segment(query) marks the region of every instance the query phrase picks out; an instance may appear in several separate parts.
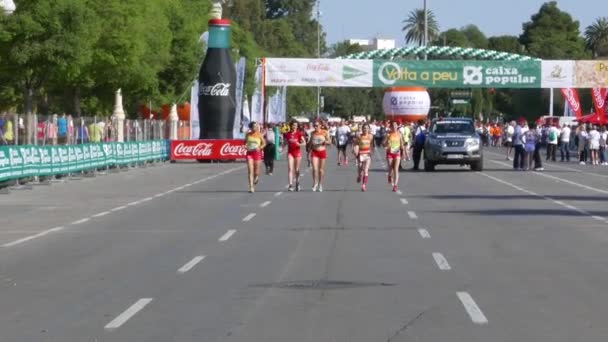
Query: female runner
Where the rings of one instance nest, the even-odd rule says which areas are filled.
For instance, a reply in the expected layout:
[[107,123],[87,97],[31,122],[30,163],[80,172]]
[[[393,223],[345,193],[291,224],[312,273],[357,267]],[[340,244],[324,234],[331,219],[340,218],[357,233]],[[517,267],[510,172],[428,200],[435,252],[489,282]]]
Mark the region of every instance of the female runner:
[[265,140],[260,132],[259,124],[255,122],[251,122],[249,126],[250,130],[245,137],[245,143],[247,151],[248,180],[249,182],[249,192],[251,193],[255,192],[254,186],[258,184],[260,172],[260,166],[262,159],[262,152],[265,146]]
[[320,191],[318,192],[323,192],[323,183],[327,153],[326,146],[331,144],[331,141],[328,132],[322,128],[320,122],[316,122],[314,125],[314,131],[312,132],[310,141],[313,172],[312,171],[313,183],[313,192]]
[[368,180],[369,170],[371,163],[371,156],[374,145],[374,136],[370,133],[371,129],[369,124],[365,123],[362,127],[362,133],[355,137],[353,148],[358,167],[357,183],[362,182],[361,191],[366,192],[366,185]]
[[295,176],[295,191],[301,191],[300,182],[300,166],[302,157],[301,152],[301,146],[306,144],[306,139],[303,133],[299,129],[298,121],[292,121],[290,124],[290,131],[284,134],[284,143],[288,148],[288,181],[289,186],[288,191],[294,191],[293,182]]
[[395,192],[398,190],[399,173],[399,167],[401,160],[401,151],[404,149],[403,138],[399,131],[398,123],[394,121],[391,124],[389,134],[385,137],[383,145],[384,145],[387,151],[388,173],[388,180],[392,187],[392,191]]

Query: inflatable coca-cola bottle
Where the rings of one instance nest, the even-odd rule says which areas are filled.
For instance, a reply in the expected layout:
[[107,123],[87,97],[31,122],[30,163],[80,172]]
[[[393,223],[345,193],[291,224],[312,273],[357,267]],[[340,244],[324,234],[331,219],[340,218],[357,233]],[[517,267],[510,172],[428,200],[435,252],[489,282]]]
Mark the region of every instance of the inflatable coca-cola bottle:
[[200,127],[200,139],[232,139],[235,116],[235,98],[236,70],[230,56],[230,21],[223,19],[210,19],[209,24],[209,36],[207,53],[199,73],[199,100],[198,104]]

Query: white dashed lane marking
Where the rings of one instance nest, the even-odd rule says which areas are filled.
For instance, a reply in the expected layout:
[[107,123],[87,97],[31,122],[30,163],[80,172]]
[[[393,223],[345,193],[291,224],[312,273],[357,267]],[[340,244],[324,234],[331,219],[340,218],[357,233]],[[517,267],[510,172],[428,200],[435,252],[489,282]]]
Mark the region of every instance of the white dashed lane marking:
[[283,195],[282,194],[282,192],[278,192],[273,195],[276,197]]
[[219,242],[224,242],[230,239],[236,232],[236,230],[228,230],[221,238],[220,236]]
[[430,234],[427,229],[419,228],[418,231],[420,235],[423,239],[429,239],[431,238]]
[[417,214],[413,211],[408,211],[408,217],[409,215],[410,219],[416,220],[414,219],[418,219],[418,218]]
[[205,256],[198,256],[196,257],[195,257],[190,261],[183,266],[178,270],[178,273],[182,274],[186,273],[194,268],[198,263],[202,262],[205,258]]
[[152,302],[153,298],[141,298],[134,304],[126,310],[105,326],[105,330],[111,330],[119,328],[151,302]]
[[400,199],[400,200],[403,205],[408,205],[408,203],[407,199],[403,198]]
[[265,207],[266,207],[271,204],[271,201],[267,201],[262,203],[261,202],[260,207],[264,208]]
[[247,222],[254,218],[257,214],[255,213],[251,213],[249,214],[242,220],[243,222]]
[[439,269],[443,271],[451,270],[451,268],[446,258],[440,253],[433,253],[433,257]]
[[50,229],[49,229],[34,235],[29,236],[10,242],[3,245],[1,246],[6,248],[16,246],[25,242],[45,236],[51,233],[57,232],[62,230],[65,228],[63,227],[58,227]]
[[474,324],[487,324],[488,320],[481,310],[475,302],[469,293],[465,292],[457,292],[457,295]]

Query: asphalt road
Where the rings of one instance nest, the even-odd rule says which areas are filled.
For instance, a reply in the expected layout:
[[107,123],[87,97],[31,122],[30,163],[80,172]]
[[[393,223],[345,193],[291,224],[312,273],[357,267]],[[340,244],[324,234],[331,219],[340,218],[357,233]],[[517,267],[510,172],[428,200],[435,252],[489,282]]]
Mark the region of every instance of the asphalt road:
[[151,342],[239,342],[536,341],[607,341],[608,304],[608,168],[550,162],[543,173],[511,171],[502,150],[487,149],[484,172],[476,173],[460,167],[438,167],[437,173],[401,172],[400,193],[391,193],[380,161],[376,159],[366,194],[359,191],[353,166],[337,167],[332,153],[324,193],[311,193],[310,171],[305,174],[302,193],[287,193],[285,162],[279,162],[274,176],[264,176],[255,194],[247,194],[244,165],[169,164],[0,195],[0,342],[104,342],[108,341]]

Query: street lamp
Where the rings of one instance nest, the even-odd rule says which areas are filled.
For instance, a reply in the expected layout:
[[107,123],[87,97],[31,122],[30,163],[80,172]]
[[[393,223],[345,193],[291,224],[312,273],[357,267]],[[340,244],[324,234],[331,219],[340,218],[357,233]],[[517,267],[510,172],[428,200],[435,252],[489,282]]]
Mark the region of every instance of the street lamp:
[[[321,15],[320,4],[320,0],[317,0],[316,7],[317,5],[317,58],[321,58],[321,34],[320,19]],[[317,87],[317,112],[316,116],[318,120],[320,116],[321,98],[321,87]]]

